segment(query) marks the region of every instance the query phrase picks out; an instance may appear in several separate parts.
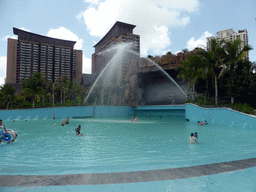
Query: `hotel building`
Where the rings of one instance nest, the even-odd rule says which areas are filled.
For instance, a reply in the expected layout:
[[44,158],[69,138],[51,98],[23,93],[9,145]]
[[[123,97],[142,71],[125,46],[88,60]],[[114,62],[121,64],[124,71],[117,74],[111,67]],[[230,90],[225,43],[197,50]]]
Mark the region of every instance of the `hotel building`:
[[[113,74],[111,78],[113,83],[117,83],[121,81],[121,80],[125,78],[129,68],[129,66],[133,59],[137,59],[138,60],[140,56],[140,36],[135,34],[133,34],[133,29],[137,26],[129,24],[117,21],[113,26],[101,40],[94,46],[95,50],[95,52],[92,56],[92,73],[95,74],[95,73],[99,75],[100,73],[111,60],[114,56],[117,53],[115,49],[108,49],[116,45],[123,43],[131,42],[132,43],[131,50],[135,52],[137,54],[126,52],[121,56],[123,57],[118,60],[117,66],[108,70],[112,70],[112,75]],[[105,54],[103,52],[107,50],[110,50]]]
[[13,34],[18,35],[18,39],[8,39],[7,56],[7,64],[6,83],[15,84],[20,84],[25,79],[30,77],[34,73],[40,72],[45,76],[47,80],[54,82],[58,77],[63,76],[67,76],[69,80],[73,80],[77,82],[81,82],[82,72],[82,50],[74,50],[75,41],[70,41],[53,38],[36,34],[19,29],[13,27]]
[[[241,51],[245,45],[248,45],[248,34],[246,29],[240,30],[239,29],[237,33],[236,34],[232,28],[230,29],[222,30],[217,32],[217,36],[215,37],[211,37],[207,38],[207,49],[210,49],[210,40],[214,38],[216,39],[218,43],[223,39],[226,41],[228,41],[232,42],[237,39],[239,39],[243,42],[240,44],[239,51]],[[246,58],[249,58],[249,53],[247,52]]]

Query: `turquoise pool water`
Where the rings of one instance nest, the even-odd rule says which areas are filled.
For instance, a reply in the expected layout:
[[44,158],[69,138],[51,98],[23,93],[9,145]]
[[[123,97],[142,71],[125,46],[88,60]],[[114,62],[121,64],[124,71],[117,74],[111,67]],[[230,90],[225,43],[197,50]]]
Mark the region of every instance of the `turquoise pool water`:
[[[151,120],[148,115],[147,117],[138,117],[139,122],[129,122],[130,117],[77,119],[70,119],[70,125],[60,126],[61,119],[31,120],[18,120],[13,123],[12,121],[3,121],[8,129],[12,129],[18,132],[18,138],[13,144],[0,144],[0,175],[46,175],[87,173],[120,172],[147,170],[182,167],[237,160],[255,157],[256,130],[251,128],[221,126],[212,124],[202,126],[186,121],[184,117],[163,116],[160,120],[160,116],[151,116]],[[191,132],[198,132],[199,136],[199,144],[188,144],[187,142]],[[78,125],[82,126],[83,137],[76,136],[74,130]],[[55,122],[59,125],[54,126]]]

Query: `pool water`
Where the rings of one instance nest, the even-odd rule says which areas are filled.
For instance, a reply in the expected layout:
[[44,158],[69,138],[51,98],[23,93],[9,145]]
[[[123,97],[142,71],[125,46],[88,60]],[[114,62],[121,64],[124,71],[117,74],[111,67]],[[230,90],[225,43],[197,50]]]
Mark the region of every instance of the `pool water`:
[[[61,119],[31,120],[19,120],[14,122],[10,121],[4,121],[6,128],[15,130],[18,134],[17,140],[13,143],[7,144],[3,142],[0,146],[0,175],[47,175],[70,174],[137,171],[183,167],[222,162],[256,157],[255,149],[256,137],[256,130],[248,128],[223,126],[211,124],[199,126],[195,123],[186,121],[184,117],[163,116],[161,119],[159,116],[138,117],[138,122],[129,122],[130,117],[74,119],[70,119],[70,125],[60,126]],[[198,132],[199,144],[188,144],[187,142],[189,137],[192,132]],[[81,137],[75,135],[75,129],[80,124],[82,128],[81,133],[85,136]],[[55,122],[59,125],[54,126]]]

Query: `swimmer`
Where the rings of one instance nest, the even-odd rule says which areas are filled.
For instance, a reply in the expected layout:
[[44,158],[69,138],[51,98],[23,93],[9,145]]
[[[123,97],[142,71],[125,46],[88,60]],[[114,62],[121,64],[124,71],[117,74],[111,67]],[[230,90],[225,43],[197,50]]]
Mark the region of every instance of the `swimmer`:
[[57,124],[56,122],[54,126],[57,126]]
[[1,144],[3,136],[2,133],[8,133],[6,129],[4,124],[2,124],[2,120],[0,120],[0,144]]
[[56,118],[54,114],[53,117],[54,120]]
[[129,121],[133,121],[131,122],[136,121],[137,121],[137,117],[134,118],[133,116],[132,119]]
[[66,121],[66,124],[69,124],[69,118],[67,117],[65,121]]
[[195,137],[193,133],[191,133],[191,137],[190,135],[188,143],[195,144],[197,144],[198,139]]
[[62,121],[61,124],[63,127],[65,125],[65,121]]
[[198,140],[198,135],[196,131],[194,135]]
[[80,133],[81,129],[81,125],[79,125],[75,130],[77,136],[84,136]]
[[199,121],[198,122],[199,126],[201,126],[205,123]]

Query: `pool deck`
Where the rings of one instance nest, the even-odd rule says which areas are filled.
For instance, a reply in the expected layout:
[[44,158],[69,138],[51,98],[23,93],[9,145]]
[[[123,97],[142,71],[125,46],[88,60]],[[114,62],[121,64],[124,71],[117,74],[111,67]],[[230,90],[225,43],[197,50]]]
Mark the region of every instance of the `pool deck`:
[[165,169],[143,171],[129,172],[105,173],[76,174],[68,175],[0,175],[0,187],[23,187],[46,186],[76,185],[100,185],[109,184],[132,183],[142,182],[159,181],[174,180],[187,178],[191,178],[221,173],[234,171],[254,167],[256,166],[256,158],[234,161],[219,163],[210,164],[188,167]]

